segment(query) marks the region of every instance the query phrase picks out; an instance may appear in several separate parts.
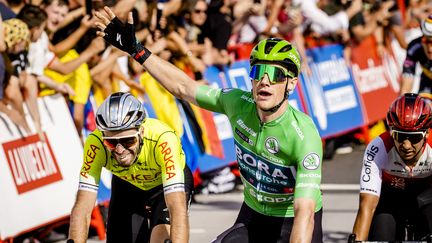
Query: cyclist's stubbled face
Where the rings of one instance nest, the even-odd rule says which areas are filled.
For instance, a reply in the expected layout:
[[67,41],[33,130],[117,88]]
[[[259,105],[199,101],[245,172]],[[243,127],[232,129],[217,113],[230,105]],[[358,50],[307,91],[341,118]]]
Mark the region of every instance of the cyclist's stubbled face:
[[420,156],[421,156],[421,152],[420,152],[423,148],[425,144],[427,136],[427,134],[424,140],[423,138],[420,142],[414,144],[408,139],[406,139],[402,142],[401,143],[394,139],[394,143],[397,150],[400,156],[405,162],[416,161],[417,161]]
[[122,142],[116,143],[118,142],[111,142],[111,145],[114,145],[114,147],[107,146],[105,140],[104,143],[105,147],[110,150],[113,156],[120,165],[124,167],[128,167],[132,165],[136,158],[138,154],[138,148],[139,148],[141,132],[136,129],[127,130],[118,132],[110,132],[108,131],[104,132],[104,137],[114,137],[112,138],[119,137],[127,138],[129,137],[133,139],[135,137],[137,142],[131,143],[128,147]]

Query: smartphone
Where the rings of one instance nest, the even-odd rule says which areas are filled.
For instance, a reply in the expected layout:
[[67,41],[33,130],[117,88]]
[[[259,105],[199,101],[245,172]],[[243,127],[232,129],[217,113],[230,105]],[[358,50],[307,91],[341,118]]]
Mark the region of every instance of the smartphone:
[[92,16],[92,0],[85,0],[86,14]]

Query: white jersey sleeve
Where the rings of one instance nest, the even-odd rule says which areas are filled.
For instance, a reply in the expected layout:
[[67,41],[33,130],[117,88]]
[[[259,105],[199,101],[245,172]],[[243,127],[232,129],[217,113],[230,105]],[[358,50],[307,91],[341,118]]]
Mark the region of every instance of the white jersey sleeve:
[[364,153],[363,162],[360,179],[360,193],[367,193],[375,195],[380,196],[381,191],[382,179],[382,168],[383,162],[387,160],[388,155],[384,144],[381,138],[377,137],[368,145]]

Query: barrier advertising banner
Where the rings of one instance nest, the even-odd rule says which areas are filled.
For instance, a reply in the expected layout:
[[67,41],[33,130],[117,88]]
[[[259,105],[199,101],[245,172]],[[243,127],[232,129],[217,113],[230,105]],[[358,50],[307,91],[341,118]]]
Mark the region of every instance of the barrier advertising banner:
[[374,38],[371,37],[366,39],[356,46],[352,47],[352,67],[353,75],[362,98],[365,120],[365,124],[372,124],[375,122],[384,118],[390,104],[398,96],[399,88],[399,79],[401,71],[394,57],[389,52],[384,52],[382,57],[379,57],[377,52]]
[[41,141],[40,137],[36,134],[33,123],[28,112],[26,112],[26,119],[31,127],[34,134],[28,135],[22,133],[4,114],[0,112],[0,176],[1,180],[0,193],[1,197],[0,204],[0,239],[3,240],[68,216],[72,208],[78,187],[79,173],[82,162],[83,149],[67,106],[62,96],[57,95],[38,98],[38,104],[44,133],[45,141]]
[[308,62],[312,72],[311,76],[301,74],[301,83],[304,88],[303,91],[307,105],[307,111],[315,123],[321,136],[324,138],[335,135],[360,127],[364,124],[360,99],[350,70],[343,57],[343,47],[340,45],[330,45],[328,46],[313,48],[307,50]]

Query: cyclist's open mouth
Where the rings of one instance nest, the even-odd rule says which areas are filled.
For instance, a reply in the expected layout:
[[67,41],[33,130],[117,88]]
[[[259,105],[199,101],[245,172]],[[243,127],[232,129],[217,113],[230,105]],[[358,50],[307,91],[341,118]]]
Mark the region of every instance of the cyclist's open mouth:
[[265,97],[273,95],[271,93],[264,90],[262,90],[258,92],[258,96],[264,96]]

